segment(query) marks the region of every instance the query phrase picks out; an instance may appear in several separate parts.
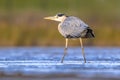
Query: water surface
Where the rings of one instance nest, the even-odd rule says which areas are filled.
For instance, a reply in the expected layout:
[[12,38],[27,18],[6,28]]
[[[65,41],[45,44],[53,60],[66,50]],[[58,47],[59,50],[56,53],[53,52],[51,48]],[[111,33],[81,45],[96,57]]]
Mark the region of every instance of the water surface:
[[85,47],[85,51],[87,62],[88,63],[84,63],[83,58],[81,53],[81,49],[78,47],[71,47],[68,49],[68,53],[66,57],[65,58],[64,63],[60,63],[61,57],[63,56],[63,52],[64,48],[62,47],[17,47],[11,48],[7,47],[9,48],[0,48],[0,80],[8,80],[6,79],[19,80],[23,79],[26,80],[81,80],[79,79],[86,80],[97,80],[106,79],[110,80],[120,79],[120,48],[118,47]]

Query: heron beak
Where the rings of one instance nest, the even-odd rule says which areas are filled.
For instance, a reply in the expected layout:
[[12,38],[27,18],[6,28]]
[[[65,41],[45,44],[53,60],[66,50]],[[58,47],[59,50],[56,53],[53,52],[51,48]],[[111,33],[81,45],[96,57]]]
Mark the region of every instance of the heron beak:
[[53,16],[49,17],[44,17],[44,19],[53,20],[55,20],[55,17]]

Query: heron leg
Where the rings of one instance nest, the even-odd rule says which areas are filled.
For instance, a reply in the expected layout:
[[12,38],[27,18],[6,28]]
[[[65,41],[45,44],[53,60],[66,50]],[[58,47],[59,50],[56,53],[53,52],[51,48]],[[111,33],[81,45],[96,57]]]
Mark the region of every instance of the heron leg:
[[82,54],[84,59],[84,63],[86,63],[86,60],[84,50],[82,39],[83,38],[80,38],[80,42],[82,51]]
[[66,57],[67,52],[68,40],[66,37],[65,47],[64,50],[64,54],[62,58],[61,63],[63,63],[64,59],[65,55]]

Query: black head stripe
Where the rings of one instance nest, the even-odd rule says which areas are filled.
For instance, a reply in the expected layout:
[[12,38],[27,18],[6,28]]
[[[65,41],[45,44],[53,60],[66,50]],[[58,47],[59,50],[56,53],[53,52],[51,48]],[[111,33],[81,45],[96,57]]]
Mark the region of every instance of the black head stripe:
[[56,15],[60,17],[66,14],[60,13]]

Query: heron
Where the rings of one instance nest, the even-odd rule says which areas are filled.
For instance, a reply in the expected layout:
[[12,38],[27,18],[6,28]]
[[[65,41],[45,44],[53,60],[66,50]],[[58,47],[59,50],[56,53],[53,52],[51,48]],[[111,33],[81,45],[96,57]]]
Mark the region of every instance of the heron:
[[85,38],[94,38],[95,37],[94,34],[93,30],[84,22],[79,18],[74,16],[68,16],[62,13],[59,13],[54,16],[44,17],[44,19],[53,20],[59,22],[58,26],[58,30],[63,37],[65,37],[65,44],[64,53],[61,60],[61,62],[62,64],[67,53],[68,45],[68,40],[71,39],[79,39],[81,46],[82,55],[84,60],[84,63],[86,63],[86,59],[85,55],[84,50],[82,39]]

